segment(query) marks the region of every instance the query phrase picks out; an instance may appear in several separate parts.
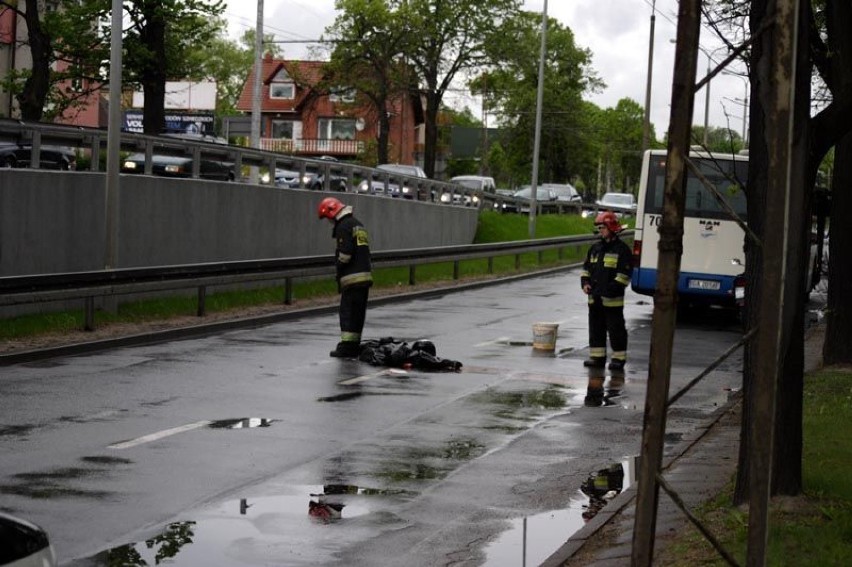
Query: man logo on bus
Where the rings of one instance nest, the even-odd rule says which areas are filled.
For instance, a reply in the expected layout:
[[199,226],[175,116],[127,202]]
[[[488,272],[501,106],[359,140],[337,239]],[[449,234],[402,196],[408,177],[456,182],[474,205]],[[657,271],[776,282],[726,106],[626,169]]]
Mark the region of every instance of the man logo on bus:
[[701,236],[704,238],[712,237],[715,236],[715,228],[721,226],[719,221],[704,220],[700,220],[699,222],[701,226]]

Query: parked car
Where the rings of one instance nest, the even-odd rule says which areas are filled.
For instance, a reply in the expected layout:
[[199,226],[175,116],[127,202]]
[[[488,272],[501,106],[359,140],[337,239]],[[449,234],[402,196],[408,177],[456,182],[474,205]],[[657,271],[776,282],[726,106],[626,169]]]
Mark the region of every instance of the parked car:
[[[71,170],[76,169],[76,154],[72,149],[59,146],[40,145],[39,168],[46,169]],[[0,142],[0,167],[13,168],[26,168],[30,167],[32,156],[32,146],[5,142]]]
[[0,566],[19,567],[37,566],[42,567],[53,567],[57,565],[56,555],[46,532],[38,526],[22,519],[0,512]]
[[550,190],[557,195],[557,201],[575,203],[582,203],[582,197],[575,187],[569,184],[544,183],[540,186]]
[[[454,177],[449,180],[450,183],[461,185],[474,191],[472,196],[458,193],[452,195],[453,202],[457,204],[463,204],[466,206],[478,206],[484,194],[496,195],[496,185],[493,177],[472,175],[463,175]],[[450,193],[445,193],[441,195],[440,201],[446,203],[450,201]]]
[[[524,186],[512,195],[513,201],[506,201],[500,204],[495,204],[502,212],[529,213],[532,194],[532,190],[531,186]],[[549,189],[539,186],[536,191],[536,198],[537,204],[557,201],[557,195]]]
[[400,197],[410,199],[416,198],[416,186],[408,180],[398,176],[405,176],[411,178],[427,179],[425,172],[419,166],[396,164],[380,164],[375,169],[388,172],[398,177],[394,179],[390,179],[386,187],[383,176],[376,175],[372,178],[365,179],[361,181],[357,188],[359,193],[384,195],[392,197]]

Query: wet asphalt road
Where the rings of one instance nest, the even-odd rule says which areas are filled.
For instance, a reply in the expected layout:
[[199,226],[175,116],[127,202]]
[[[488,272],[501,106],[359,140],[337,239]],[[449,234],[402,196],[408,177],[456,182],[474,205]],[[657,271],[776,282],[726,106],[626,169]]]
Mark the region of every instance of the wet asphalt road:
[[[589,373],[582,365],[587,346],[585,297],[579,292],[577,271],[369,309],[366,338],[432,339],[440,357],[462,361],[462,373],[403,372],[327,357],[338,336],[336,315],[325,315],[208,337],[3,367],[0,385],[0,509],[38,523],[49,532],[62,565],[151,565],[165,557],[182,566],[301,565],[521,565],[525,516],[527,565],[537,565],[582,525],[589,499],[578,490],[590,473],[638,454],[646,380],[651,308],[649,298],[628,293],[629,360],[626,373]],[[677,329],[671,391],[688,382],[740,337],[732,322],[712,315]],[[741,384],[739,352],[682,399],[669,413],[667,448],[706,419]],[[532,325],[538,322],[560,323],[555,354],[532,349]],[[590,385],[598,392],[594,406],[584,404]]]

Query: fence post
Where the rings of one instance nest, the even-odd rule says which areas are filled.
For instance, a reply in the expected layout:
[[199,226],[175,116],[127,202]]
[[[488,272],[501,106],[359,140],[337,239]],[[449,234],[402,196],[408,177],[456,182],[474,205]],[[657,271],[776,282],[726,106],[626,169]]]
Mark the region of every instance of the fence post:
[[285,278],[284,303],[286,305],[292,304],[293,293],[292,278],[289,277]]
[[412,286],[416,284],[416,266],[412,264],[409,268],[409,285]]
[[202,317],[206,315],[206,294],[207,286],[199,286],[197,296],[197,316]]
[[453,263],[453,280],[458,280],[459,278],[459,266],[460,262],[456,259]]
[[95,329],[94,314],[95,309],[94,302],[94,297],[89,296],[85,298],[84,303],[84,331],[92,331]]

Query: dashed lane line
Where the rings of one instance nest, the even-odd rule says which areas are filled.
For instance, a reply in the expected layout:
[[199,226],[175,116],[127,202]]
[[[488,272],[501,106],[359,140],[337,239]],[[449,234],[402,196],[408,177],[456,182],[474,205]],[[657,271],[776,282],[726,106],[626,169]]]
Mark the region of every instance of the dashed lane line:
[[177,434],[185,432],[209,425],[213,421],[204,420],[164,430],[134,439],[113,444],[108,446],[109,449],[126,449],[161,439]]

